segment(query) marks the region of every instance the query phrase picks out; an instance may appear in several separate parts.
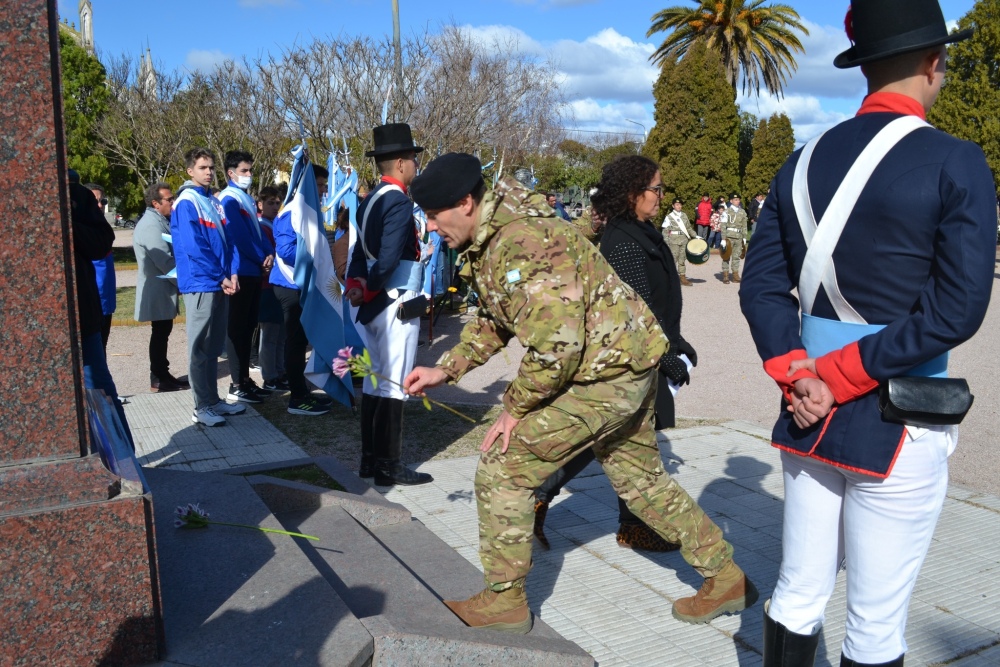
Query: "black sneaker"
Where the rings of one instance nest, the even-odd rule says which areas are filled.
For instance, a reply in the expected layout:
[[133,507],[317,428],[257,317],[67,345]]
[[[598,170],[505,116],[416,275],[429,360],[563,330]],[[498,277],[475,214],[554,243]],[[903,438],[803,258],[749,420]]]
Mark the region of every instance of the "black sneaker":
[[263,398],[271,395],[272,391],[263,386],[263,388],[257,385],[253,379],[248,379],[241,385],[243,389],[250,391],[251,390]]
[[320,393],[316,394],[311,394],[310,397],[320,405],[328,408],[334,404],[334,400],[325,393]]
[[325,414],[329,411],[329,406],[324,406],[317,403],[312,395],[300,398],[290,398],[288,405],[287,412],[291,414],[307,416],[317,416]]
[[258,404],[263,402],[263,398],[252,389],[234,384],[230,384],[229,391],[227,397],[228,400],[252,404]]
[[288,382],[279,378],[278,379],[264,380],[263,385],[263,389],[267,390],[273,393],[280,392],[285,392],[289,391]]

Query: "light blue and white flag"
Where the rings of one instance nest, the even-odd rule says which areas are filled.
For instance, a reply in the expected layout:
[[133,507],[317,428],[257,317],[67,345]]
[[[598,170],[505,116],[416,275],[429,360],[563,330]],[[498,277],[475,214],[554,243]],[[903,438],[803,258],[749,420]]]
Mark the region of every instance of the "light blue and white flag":
[[313,349],[306,366],[305,375],[307,379],[346,406],[351,406],[354,392],[351,377],[340,378],[332,373],[332,364],[340,349],[345,346],[344,324],[341,312],[342,288],[336,276],[330,248],[322,221],[319,193],[312,165],[306,158],[304,147],[298,146],[293,149],[294,162],[287,196],[279,216],[290,216],[290,224],[297,237],[294,282],[300,290],[301,324]]

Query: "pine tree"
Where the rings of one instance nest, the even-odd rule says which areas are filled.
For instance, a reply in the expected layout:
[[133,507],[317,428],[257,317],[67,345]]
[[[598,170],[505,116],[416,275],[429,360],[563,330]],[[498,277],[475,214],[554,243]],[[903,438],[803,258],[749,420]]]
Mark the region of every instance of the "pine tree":
[[949,46],[945,82],[928,118],[933,125],[957,137],[975,142],[980,145],[994,174],[995,181],[1000,189],[1000,66],[1000,0],[977,0],[971,11],[959,21],[958,30],[975,27],[975,33],[970,39]]
[[769,119],[761,121],[753,140],[753,156],[747,167],[744,183],[745,195],[748,199],[759,193],[766,193],[770,183],[777,172],[794,150],[795,146],[794,134],[790,120],[785,113],[771,115]]
[[664,188],[663,206],[665,211],[676,196],[685,201],[685,210],[693,220],[695,205],[704,191],[713,197],[729,195],[739,184],[739,157],[737,143],[740,121],[733,88],[729,85],[719,56],[699,42],[692,45],[681,60],[668,59],[663,62],[660,75],[653,89],[655,104],[654,119],[656,123],[649,134],[644,153],[660,165]]
[[740,187],[742,188],[745,179],[746,169],[753,155],[753,139],[758,127],[758,119],[751,112],[740,111],[740,124],[738,138],[739,168]]

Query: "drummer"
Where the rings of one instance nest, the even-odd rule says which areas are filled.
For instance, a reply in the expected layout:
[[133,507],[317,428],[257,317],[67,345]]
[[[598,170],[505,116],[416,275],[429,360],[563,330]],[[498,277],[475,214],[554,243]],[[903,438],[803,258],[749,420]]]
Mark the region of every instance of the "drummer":
[[698,237],[688,217],[683,211],[683,201],[676,197],[672,203],[672,210],[665,218],[662,224],[662,234],[664,239],[671,251],[676,265],[680,280],[680,284],[684,286],[693,286],[691,282],[686,278],[686,248],[689,241]]

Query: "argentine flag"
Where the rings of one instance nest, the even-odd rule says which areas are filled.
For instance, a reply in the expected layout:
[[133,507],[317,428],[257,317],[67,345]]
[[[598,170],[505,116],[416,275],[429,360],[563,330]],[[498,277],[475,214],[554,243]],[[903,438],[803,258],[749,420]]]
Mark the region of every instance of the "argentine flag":
[[340,349],[345,346],[344,323],[341,314],[342,287],[336,277],[331,251],[323,225],[318,189],[312,165],[306,158],[304,146],[296,146],[293,150],[294,162],[287,196],[279,216],[290,216],[290,224],[297,237],[294,282],[300,290],[301,324],[313,349],[305,369],[305,378],[322,389],[331,397],[347,406],[351,406],[354,393],[351,377],[339,378],[332,373],[332,364]]

